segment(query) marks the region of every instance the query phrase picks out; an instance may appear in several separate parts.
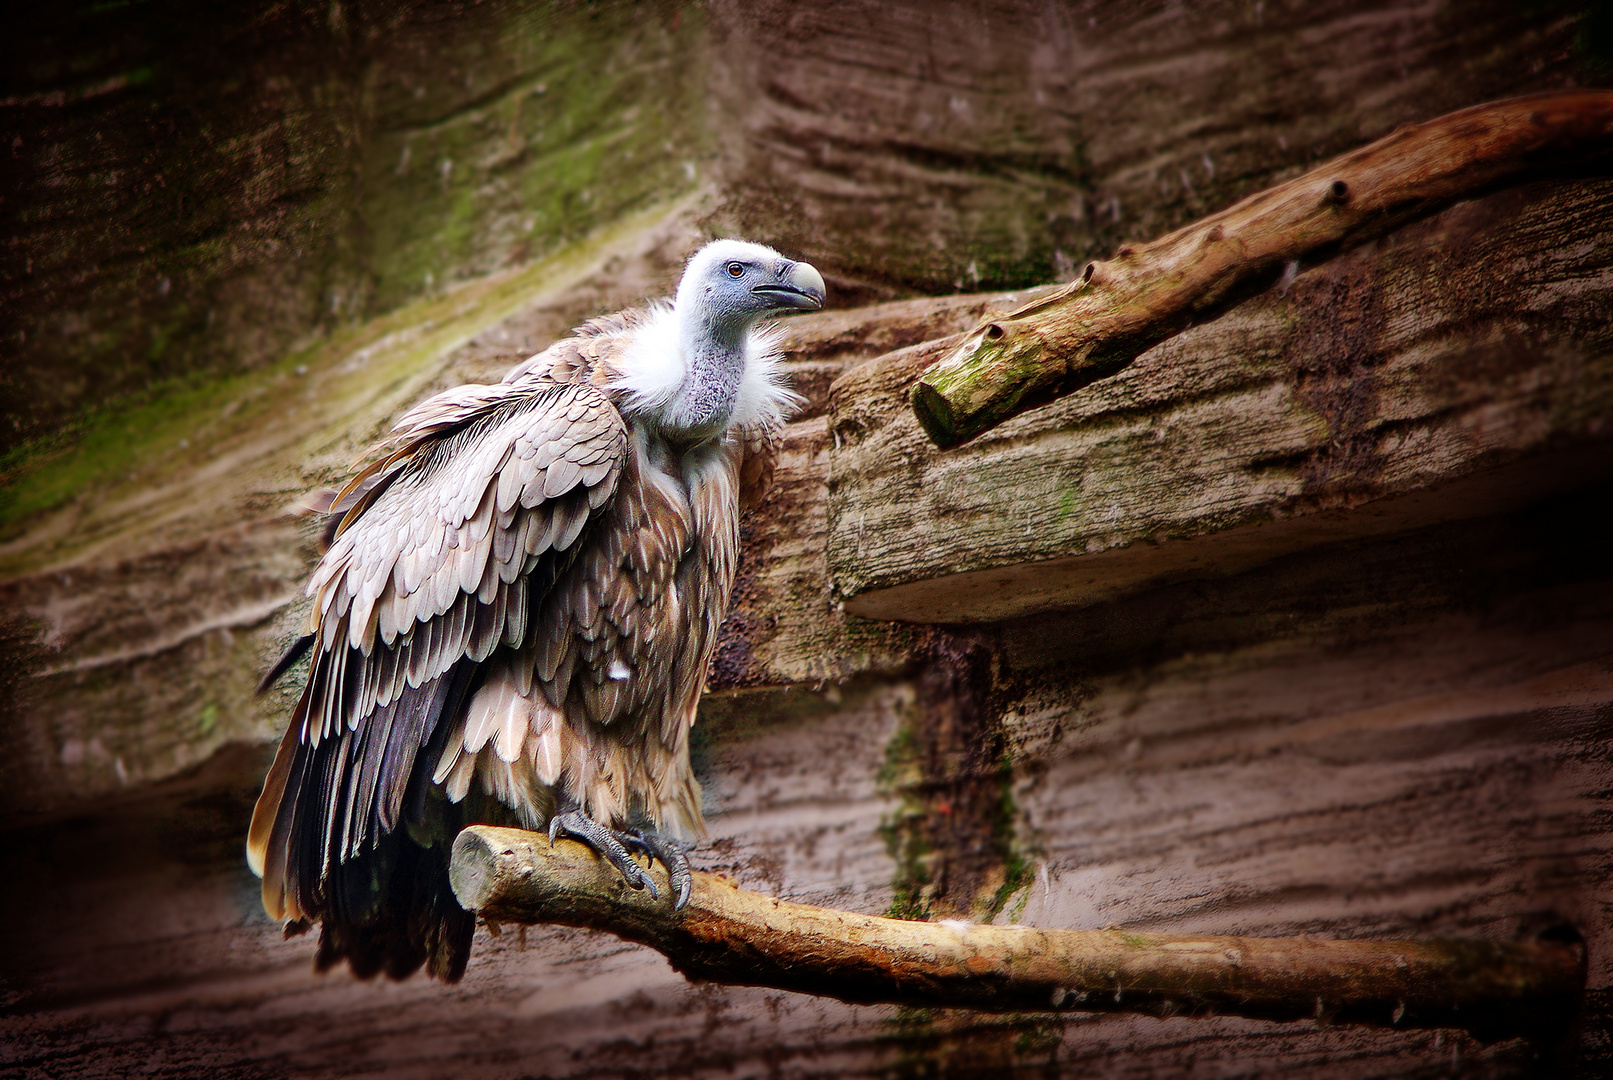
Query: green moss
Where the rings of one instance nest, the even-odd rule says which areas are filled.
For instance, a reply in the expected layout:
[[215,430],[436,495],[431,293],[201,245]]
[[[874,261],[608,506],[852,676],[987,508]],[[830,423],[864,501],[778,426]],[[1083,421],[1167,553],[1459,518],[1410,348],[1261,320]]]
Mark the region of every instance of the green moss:
[[997,763],[996,772],[999,794],[990,822],[992,844],[1002,857],[1002,881],[982,905],[977,901],[977,915],[983,921],[993,921],[1018,893],[1020,899],[1012,916],[1010,921],[1017,922],[1028,900],[1029,888],[1035,877],[1034,862],[1019,848],[1017,832],[1018,808],[1013,793],[1013,770],[1011,754],[1004,750]]
[[204,738],[211,735],[217,728],[220,716],[220,706],[215,702],[210,702],[203,707],[198,718],[197,733]]
[[1034,1016],[1011,1016],[1010,1021],[1017,1030],[1012,1048],[1016,1056],[1039,1056],[1054,1053],[1063,1040],[1064,1021],[1055,1018]]
[[[471,282],[445,295],[427,297],[378,318],[345,327],[254,372],[210,381],[196,375],[156,385],[144,399],[98,410],[68,429],[13,449],[0,458],[0,542],[14,542],[0,560],[0,577],[23,573],[65,558],[97,536],[97,508],[137,495],[144,497],[161,484],[198,472],[216,456],[255,441],[264,444],[256,467],[299,489],[305,481],[294,477],[298,457],[334,440],[368,441],[373,431],[352,429],[356,418],[379,401],[407,402],[460,343],[591,265],[601,248],[649,227],[670,211],[654,206],[528,267]],[[65,535],[55,535],[42,519],[72,503],[82,511]],[[109,517],[99,526],[116,532],[124,543],[139,543],[126,524]],[[372,352],[361,366],[346,362],[362,349]],[[23,535],[33,530],[39,539],[32,545]]]
[[243,377],[210,382],[196,375],[188,379],[172,379],[153,388],[145,400],[127,401],[86,414],[70,428],[16,447],[0,459],[0,541],[13,539],[27,521],[40,513],[58,508],[78,494],[114,483],[147,461],[156,448],[178,442],[191,419],[221,405],[253,378]]
[[1016,894],[1020,894],[1020,901],[1009,919],[1016,924],[1022,914],[1029,895],[1028,888],[1034,878],[1033,864],[1019,852],[1010,847],[1004,865],[1004,878],[986,905],[984,922],[992,920],[1005,909],[1008,903]]
[[[492,83],[488,92],[433,113],[430,93],[420,105],[421,122],[380,134],[365,147],[363,172],[377,180],[366,189],[362,211],[375,270],[375,302],[384,308],[468,272],[543,255],[626,212],[691,189],[693,180],[684,165],[704,157],[704,29],[702,8],[669,4],[643,6],[607,3],[518,12],[493,32],[491,43],[469,38],[451,43],[446,63],[479,83]],[[455,88],[432,88],[445,97]]]
[[879,833],[894,864],[892,899],[888,912],[892,917],[925,920],[935,915],[936,885],[932,868],[937,857],[936,842],[949,843],[944,832],[936,833],[938,816],[967,811],[985,831],[986,850],[998,861],[974,895],[950,895],[943,902],[979,921],[993,921],[1018,897],[1014,920],[1022,913],[1036,874],[1034,858],[1019,846],[1017,834],[1018,808],[1013,792],[1014,773],[1012,755],[993,737],[989,776],[971,778],[964,783],[985,785],[986,800],[956,800],[950,808],[939,804],[951,798],[938,794],[949,787],[948,776],[927,772],[923,707],[914,707],[900,717],[897,728],[886,745],[884,759],[876,775],[877,788],[894,806],[882,818]]
[[894,809],[882,817],[879,833],[894,864],[893,895],[887,914],[894,918],[924,920],[930,916],[929,886],[929,859],[931,848],[924,826],[928,809],[917,793],[922,779],[918,737],[914,727],[915,717],[910,713],[901,718],[896,731],[886,746],[884,760],[876,775],[876,788],[894,803]]
[[1057,516],[1061,522],[1066,522],[1075,517],[1081,509],[1080,495],[1078,483],[1073,480],[1060,494]]

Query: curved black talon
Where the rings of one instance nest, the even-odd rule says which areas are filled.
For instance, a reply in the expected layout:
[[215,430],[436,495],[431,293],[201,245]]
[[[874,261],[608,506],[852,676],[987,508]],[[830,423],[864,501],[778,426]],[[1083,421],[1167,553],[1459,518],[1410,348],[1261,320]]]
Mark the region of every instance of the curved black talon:
[[674,911],[681,910],[690,900],[692,889],[692,870],[684,846],[676,841],[639,829],[634,829],[620,835],[624,844],[637,850],[653,859],[659,859],[668,870],[674,901]]
[[548,830],[551,847],[558,836],[563,835],[584,843],[610,862],[621,874],[628,885],[636,890],[647,888],[652,899],[659,899],[658,890],[646,870],[637,863],[615,834],[577,809],[556,814],[550,818]]

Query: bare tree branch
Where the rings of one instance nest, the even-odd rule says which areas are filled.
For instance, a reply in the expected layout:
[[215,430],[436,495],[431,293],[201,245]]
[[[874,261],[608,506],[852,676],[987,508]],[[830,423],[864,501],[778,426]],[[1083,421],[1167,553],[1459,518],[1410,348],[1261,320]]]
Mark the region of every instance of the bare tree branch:
[[1463,1027],[1489,1036],[1545,1031],[1573,1016],[1587,974],[1583,947],[1574,942],[1370,941],[1151,934],[1114,929],[1083,931],[892,919],[779,900],[740,888],[715,874],[695,873],[691,903],[674,913],[665,871],[658,863],[651,869],[661,898],[627,888],[619,874],[580,844],[519,830],[473,825],[454,844],[451,877],[459,902],[492,922],[552,923],[600,929],[659,950],[688,978],[776,988],[853,1002],[960,1007],[996,1012],[1125,1011],[1162,1015],[1215,1013],[1281,1020],[1311,1018],[1412,1027]]
[[943,449],[962,444],[1013,416],[1118,372],[1147,349],[1195,323],[1208,320],[1302,269],[1458,202],[1519,181],[1593,167],[1600,172],[1613,160],[1613,91],[1574,91],[1544,94],[1480,105],[1406,128],[1143,246],[1120,248],[1112,261],[1090,263],[1078,280],[1056,293],[982,325],[952,353],[926,372],[911,390],[911,405],[930,438]]

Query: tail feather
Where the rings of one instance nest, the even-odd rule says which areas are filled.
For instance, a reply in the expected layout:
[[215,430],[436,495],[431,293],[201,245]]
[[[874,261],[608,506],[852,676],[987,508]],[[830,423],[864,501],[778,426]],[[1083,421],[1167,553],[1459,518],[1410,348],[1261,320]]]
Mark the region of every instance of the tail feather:
[[367,978],[382,973],[401,979],[424,965],[434,977],[455,982],[464,972],[475,927],[474,915],[458,907],[448,877],[449,850],[462,821],[462,808],[430,794],[430,777],[452,726],[441,721],[462,707],[475,675],[469,665],[459,665],[448,674],[405,692],[349,730],[345,724],[314,746],[300,739],[307,698],[298,705],[257,804],[248,838],[248,862],[263,878],[264,907],[273,918],[291,924],[317,919],[322,925],[316,965],[323,970],[347,960],[356,976]]
[[[289,731],[287,737],[283,738],[265,781],[263,789],[255,808],[247,839],[247,861],[254,873],[267,881],[265,873],[266,860],[273,828],[297,754],[297,741]],[[271,915],[278,917],[277,912],[271,910]]]
[[316,966],[322,971],[346,961],[356,976],[367,979],[381,973],[400,980],[424,966],[432,976],[448,982],[456,981],[464,974],[475,929],[475,915],[460,908],[448,886],[448,843],[420,846],[405,830],[385,836],[373,849],[334,867],[326,882],[328,905],[323,914]]

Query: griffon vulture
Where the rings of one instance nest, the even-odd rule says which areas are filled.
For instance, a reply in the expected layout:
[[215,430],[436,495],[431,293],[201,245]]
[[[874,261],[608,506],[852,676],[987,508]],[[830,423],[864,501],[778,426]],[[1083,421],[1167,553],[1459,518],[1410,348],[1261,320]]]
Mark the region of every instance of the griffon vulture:
[[319,966],[348,961],[356,974],[405,976],[423,964],[438,978],[457,980],[467,961],[475,918],[457,906],[447,879],[448,848],[459,828],[473,821],[509,823],[577,838],[611,861],[634,888],[656,888],[630,851],[665,862],[678,906],[688,901],[689,868],[678,839],[703,832],[700,790],[689,761],[688,736],[735,575],[742,501],[755,498],[771,477],[773,436],[798,399],[781,383],[777,340],[761,322],[770,315],[822,307],[825,285],[817,270],[758,244],[719,239],[689,260],[673,303],[594,320],[490,385],[466,385],[440,393],[407,412],[394,431],[394,449],[358,475],[333,505],[341,524],[306,588],[313,605],[306,635],[264,682],[271,683],[305,650],[313,654],[307,680],[256,806],[246,849],[269,915],[295,929],[320,922]]

